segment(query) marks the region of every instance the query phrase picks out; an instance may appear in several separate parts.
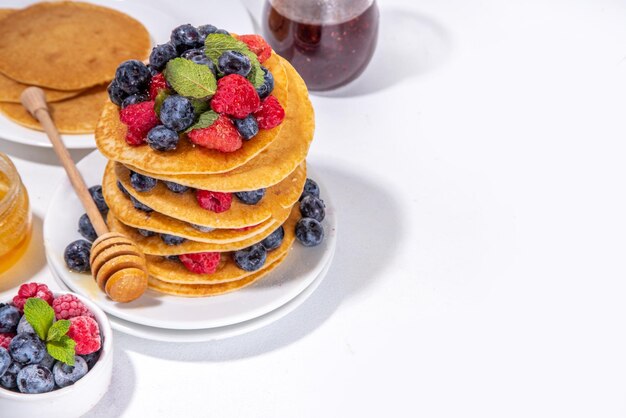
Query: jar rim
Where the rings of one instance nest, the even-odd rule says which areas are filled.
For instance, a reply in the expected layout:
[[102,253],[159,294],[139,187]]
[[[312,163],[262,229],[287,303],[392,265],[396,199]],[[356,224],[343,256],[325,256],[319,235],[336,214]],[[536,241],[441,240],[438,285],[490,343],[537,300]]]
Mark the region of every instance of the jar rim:
[[4,173],[8,178],[9,186],[6,194],[0,200],[0,214],[4,213],[12,204],[15,200],[20,188],[21,180],[16,168],[11,159],[5,154],[0,152],[0,172]]

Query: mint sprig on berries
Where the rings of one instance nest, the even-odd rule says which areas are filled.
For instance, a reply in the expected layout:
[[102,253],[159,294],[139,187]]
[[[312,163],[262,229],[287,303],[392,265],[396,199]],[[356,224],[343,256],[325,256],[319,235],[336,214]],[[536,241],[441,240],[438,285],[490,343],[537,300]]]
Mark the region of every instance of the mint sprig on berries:
[[164,74],[167,81],[177,93],[183,96],[200,99],[210,97],[215,93],[217,86],[215,77],[212,71],[205,65],[195,63],[190,60],[182,58],[175,58],[167,63]]
[[39,338],[45,342],[48,353],[55,359],[71,366],[74,366],[75,346],[75,341],[66,335],[69,330],[71,323],[69,320],[60,320],[54,323],[55,313],[52,307],[45,301],[39,298],[29,298],[24,305],[24,314],[28,323],[32,326]]
[[197,122],[195,123],[186,130],[185,133],[192,131],[192,130],[205,128],[210,126],[219,118],[219,114],[213,111],[208,111],[201,114]]
[[247,79],[257,88],[264,84],[264,74],[257,56],[248,47],[245,43],[229,35],[223,34],[214,34],[216,33],[208,35],[205,41],[205,55],[211,59],[214,63],[218,63],[218,59],[225,51],[236,51],[241,53],[249,58],[252,67]]

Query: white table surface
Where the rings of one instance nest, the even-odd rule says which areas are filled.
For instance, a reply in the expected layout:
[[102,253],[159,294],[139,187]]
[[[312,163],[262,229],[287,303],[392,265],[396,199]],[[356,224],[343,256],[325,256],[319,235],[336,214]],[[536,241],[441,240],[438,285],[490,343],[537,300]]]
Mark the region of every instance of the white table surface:
[[[340,232],[337,254],[326,280],[307,302],[283,320],[251,334],[214,343],[184,345],[152,342],[116,333],[114,379],[108,394],[88,415],[94,417],[418,417],[617,417],[626,415],[626,268],[625,123],[626,89],[626,2],[617,0],[441,1],[382,0],[380,43],[373,62],[361,80],[331,95],[313,97],[318,128],[310,156],[338,205]],[[26,261],[2,277],[2,298],[22,280],[31,279],[54,285],[42,254],[41,225],[52,189],[63,174],[50,151],[1,142],[0,149],[13,157],[29,191],[35,217],[35,238]],[[77,160],[87,153],[73,152]]]

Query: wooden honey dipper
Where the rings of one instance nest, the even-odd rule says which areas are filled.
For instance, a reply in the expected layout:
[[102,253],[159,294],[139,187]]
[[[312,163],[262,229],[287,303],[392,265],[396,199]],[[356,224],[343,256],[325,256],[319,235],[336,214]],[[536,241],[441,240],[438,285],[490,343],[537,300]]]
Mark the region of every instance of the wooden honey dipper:
[[141,296],[147,288],[148,276],[145,256],[133,241],[118,233],[110,232],[90,194],[84,180],[75,165],[61,138],[48,110],[44,91],[37,87],[29,87],[23,91],[20,98],[23,106],[29,111],[32,116],[40,122],[66,172],[72,186],[79,198],[98,236],[92,245],[90,256],[91,272],[99,287],[113,300],[119,302],[129,302]]

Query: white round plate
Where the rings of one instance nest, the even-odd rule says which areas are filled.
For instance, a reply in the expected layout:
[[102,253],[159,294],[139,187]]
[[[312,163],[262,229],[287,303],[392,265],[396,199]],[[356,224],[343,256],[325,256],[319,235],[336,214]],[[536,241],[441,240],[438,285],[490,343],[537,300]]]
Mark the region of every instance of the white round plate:
[[[71,242],[82,237],[77,233],[77,221],[84,211],[78,199],[72,190],[68,180],[64,179],[53,194],[44,224],[44,243],[50,264],[59,274],[62,281],[73,291],[90,298],[109,314],[136,324],[171,329],[203,329],[230,325],[259,317],[285,304],[309,286],[333,255],[336,242],[336,221],[334,209],[330,196],[324,193],[325,189],[315,176],[310,174],[320,185],[326,205],[326,218],[323,222],[326,234],[324,241],[317,247],[307,248],[296,242],[285,261],[260,281],[241,290],[220,296],[204,298],[188,298],[172,296],[150,291],[137,300],[126,304],[113,302],[101,291],[90,275],[70,272],[65,265],[63,257],[64,249]],[[100,184],[106,160],[97,150],[79,162],[78,167],[88,185]]]
[[[93,3],[119,10],[131,16],[141,22],[150,33],[153,44],[166,42],[169,38],[172,29],[180,24],[189,23],[196,25],[209,23],[236,33],[253,33],[254,31],[248,12],[240,1],[200,0],[185,0],[184,6],[180,3],[174,3],[163,0],[85,0]],[[15,123],[0,113],[0,138],[22,144],[43,147],[51,147],[49,140],[43,132],[27,128]],[[84,149],[95,148],[95,142],[93,134],[80,134],[76,135],[62,135],[66,147],[72,149]],[[2,8],[22,8],[41,0],[11,0],[2,2]]]
[[[244,322],[220,327],[196,330],[172,330],[164,328],[151,327],[137,324],[118,318],[112,315],[108,315],[112,328],[123,333],[141,338],[157,341],[180,343],[207,342],[220,340],[237,336],[262,328],[282,318],[293,311],[312,295],[326,275],[332,263],[332,257],[312,283],[298,295],[282,306],[264,315]],[[60,287],[65,290],[71,291],[60,278],[59,273],[52,268],[53,276]]]

